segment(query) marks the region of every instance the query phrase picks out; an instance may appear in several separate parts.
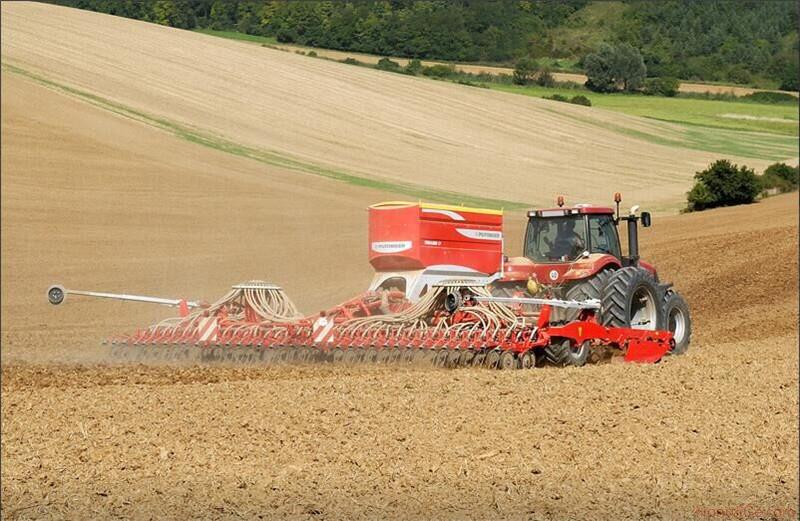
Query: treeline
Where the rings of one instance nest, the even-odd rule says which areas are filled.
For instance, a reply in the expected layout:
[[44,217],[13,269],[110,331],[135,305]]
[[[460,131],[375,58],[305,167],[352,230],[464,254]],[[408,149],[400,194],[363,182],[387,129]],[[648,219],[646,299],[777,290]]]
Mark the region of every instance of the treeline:
[[[233,2],[220,0],[52,0],[56,3],[184,28],[206,28],[275,37],[280,42],[351,51],[427,59],[510,63],[522,58],[566,58],[582,64],[585,55],[599,50],[599,43],[587,48],[584,44],[592,34],[602,34],[602,44],[629,44],[641,52],[649,76],[670,76],[684,79],[748,83],[759,77],[771,80],[788,89],[797,89],[798,75],[797,3],[792,0],[721,0],[711,1],[679,0],[654,2],[646,0],[601,3],[578,0],[357,0],[345,2],[323,1],[252,0]],[[554,34],[570,34],[575,45],[555,45]],[[591,8],[600,19],[590,23],[581,15]]]

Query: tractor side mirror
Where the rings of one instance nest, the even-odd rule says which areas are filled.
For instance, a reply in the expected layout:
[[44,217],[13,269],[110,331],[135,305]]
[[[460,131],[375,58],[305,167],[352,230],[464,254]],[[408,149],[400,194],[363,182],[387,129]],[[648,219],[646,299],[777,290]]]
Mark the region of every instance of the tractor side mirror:
[[651,225],[651,214],[648,212],[642,212],[641,214],[641,218],[642,226],[645,227],[650,227]]

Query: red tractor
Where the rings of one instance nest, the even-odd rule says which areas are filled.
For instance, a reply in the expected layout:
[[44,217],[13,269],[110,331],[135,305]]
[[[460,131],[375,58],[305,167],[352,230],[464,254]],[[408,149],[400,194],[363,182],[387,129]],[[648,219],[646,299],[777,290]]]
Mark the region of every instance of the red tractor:
[[[691,333],[691,321],[688,307],[681,295],[660,281],[655,267],[639,258],[638,223],[649,228],[652,219],[648,212],[638,214],[638,206],[633,207],[627,216],[619,216],[620,193],[615,195],[616,209],[582,204],[565,208],[563,198],[559,196],[557,208],[530,211],[524,243],[524,255],[505,260],[502,277],[493,283],[492,293],[498,296],[530,297],[545,296],[571,301],[599,300],[601,304],[598,320],[605,326],[670,331],[674,336],[675,346],[671,353],[682,354],[688,349]],[[581,364],[586,353],[553,345],[544,350],[549,362],[559,364]],[[568,323],[576,319],[580,309],[556,308],[551,319],[553,323]],[[627,223],[628,255],[623,255],[618,230],[621,220]]]

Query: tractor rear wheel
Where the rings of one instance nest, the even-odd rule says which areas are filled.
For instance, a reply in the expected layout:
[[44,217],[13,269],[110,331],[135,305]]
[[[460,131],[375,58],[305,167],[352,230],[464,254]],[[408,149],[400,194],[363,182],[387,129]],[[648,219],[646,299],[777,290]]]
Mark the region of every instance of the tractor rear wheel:
[[[583,301],[593,299],[601,299],[605,288],[610,278],[614,272],[607,269],[597,273],[589,278],[575,282],[569,287],[564,295],[565,300]],[[568,323],[577,320],[581,310],[570,308],[553,308],[553,318],[550,322],[555,322]]]
[[675,346],[669,353],[672,354],[684,354],[688,349],[692,331],[691,327],[692,325],[688,305],[680,294],[672,290],[668,290],[665,295],[663,306],[663,310],[668,329],[673,335]]
[[603,326],[651,330],[661,329],[665,328],[664,308],[663,304],[664,292],[650,272],[638,267],[626,267],[615,272],[608,281],[602,295],[600,319]]

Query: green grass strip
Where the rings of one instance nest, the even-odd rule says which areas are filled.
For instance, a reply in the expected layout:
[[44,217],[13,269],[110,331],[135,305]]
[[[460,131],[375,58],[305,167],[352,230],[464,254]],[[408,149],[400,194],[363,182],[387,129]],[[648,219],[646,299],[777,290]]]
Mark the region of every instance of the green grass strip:
[[298,160],[278,152],[246,146],[210,133],[165,119],[156,117],[107,99],[51,80],[21,68],[3,62],[2,69],[28,78],[42,85],[78,98],[98,107],[168,132],[184,140],[210,148],[270,165],[334,180],[357,186],[408,196],[415,199],[453,204],[459,204],[498,209],[502,208],[511,210],[529,207],[528,203],[472,196],[456,192],[435,189],[413,184],[365,177]]
[[710,129],[702,125],[689,125],[684,122],[668,122],[680,128],[670,137],[627,127],[605,121],[560,111],[555,108],[543,108],[549,112],[601,128],[659,145],[717,153],[723,155],[733,155],[747,158],[779,161],[797,155],[798,147],[796,138],[772,135],[764,133],[719,129]]

